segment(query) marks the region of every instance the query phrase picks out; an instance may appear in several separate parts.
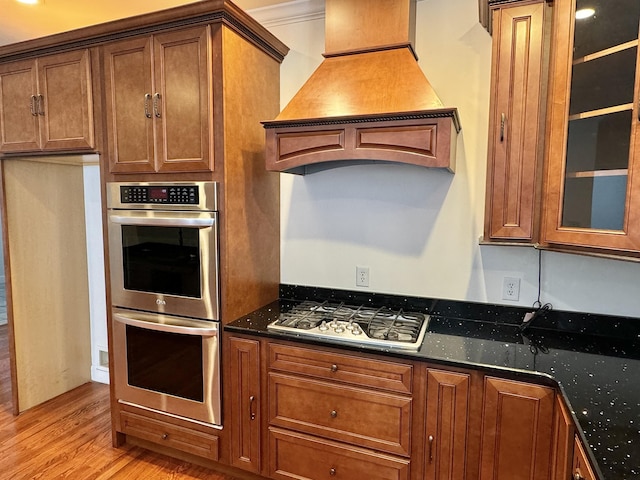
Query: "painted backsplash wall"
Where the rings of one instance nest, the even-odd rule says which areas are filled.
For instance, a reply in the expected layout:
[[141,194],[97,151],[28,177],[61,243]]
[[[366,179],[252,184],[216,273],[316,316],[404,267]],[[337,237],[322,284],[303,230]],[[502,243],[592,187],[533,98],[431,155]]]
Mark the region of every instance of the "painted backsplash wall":
[[[458,141],[456,174],[405,165],[375,165],[344,167],[304,176],[281,174],[282,265],[281,282],[286,283],[359,290],[355,283],[356,265],[370,268],[370,291],[461,300],[529,306],[536,300],[538,291],[538,261],[541,254],[541,300],[558,309],[640,317],[640,264],[628,262],[535,250],[531,247],[479,246],[483,228],[491,51],[491,38],[478,22],[477,0],[420,0],[417,4],[416,50],[420,65],[445,105],[458,107],[462,126]],[[292,49],[281,68],[281,102],[283,107],[319,64],[324,50],[324,18],[303,15],[291,21],[263,23]],[[520,300],[516,302],[502,300],[502,283],[504,275],[521,278]],[[311,11],[319,4],[305,0],[288,5]],[[266,12],[253,11],[259,21]]]

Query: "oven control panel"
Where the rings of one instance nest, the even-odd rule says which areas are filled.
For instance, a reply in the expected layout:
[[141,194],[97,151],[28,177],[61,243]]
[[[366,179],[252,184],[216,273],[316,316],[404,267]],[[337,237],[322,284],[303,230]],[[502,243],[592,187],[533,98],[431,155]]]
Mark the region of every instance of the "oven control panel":
[[199,190],[197,185],[134,185],[136,186],[127,185],[125,186],[120,186],[120,200],[122,204],[157,204],[180,205],[197,205],[199,202]]

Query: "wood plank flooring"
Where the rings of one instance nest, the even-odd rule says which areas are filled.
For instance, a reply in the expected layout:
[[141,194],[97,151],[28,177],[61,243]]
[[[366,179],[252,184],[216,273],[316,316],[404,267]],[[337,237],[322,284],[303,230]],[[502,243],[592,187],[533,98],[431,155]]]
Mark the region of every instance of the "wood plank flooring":
[[104,480],[111,479],[134,480],[179,480],[196,479],[219,480],[235,480],[234,478],[205,468],[148,451],[138,447],[127,445],[118,449],[111,447],[111,433],[109,407],[109,389],[107,385],[95,383],[87,383],[63,395],[31,409],[16,417],[12,414],[7,329],[5,325],[0,327],[0,479],[23,480],[54,480],[58,479],[81,480]]

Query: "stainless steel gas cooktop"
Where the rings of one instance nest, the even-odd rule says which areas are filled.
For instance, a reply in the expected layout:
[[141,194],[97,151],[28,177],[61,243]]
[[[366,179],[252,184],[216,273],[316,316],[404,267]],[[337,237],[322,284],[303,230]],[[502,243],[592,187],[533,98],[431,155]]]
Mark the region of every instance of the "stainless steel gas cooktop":
[[269,324],[267,328],[271,330],[290,333],[299,336],[315,338],[326,338],[335,341],[408,350],[418,350],[422,343],[428,325],[429,315],[417,312],[406,312],[401,309],[380,308],[360,305],[347,305],[343,303],[327,301],[323,302],[303,301],[285,312],[280,313],[279,319]]

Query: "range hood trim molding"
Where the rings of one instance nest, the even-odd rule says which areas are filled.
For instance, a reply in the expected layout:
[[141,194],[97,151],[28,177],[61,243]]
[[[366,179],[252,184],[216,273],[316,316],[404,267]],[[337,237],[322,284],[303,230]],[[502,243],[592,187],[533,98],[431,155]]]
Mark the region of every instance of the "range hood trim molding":
[[450,117],[457,133],[461,131],[461,125],[458,113],[457,108],[443,108],[441,109],[433,109],[422,111],[375,114],[343,116],[302,119],[296,120],[281,120],[265,121],[261,122],[265,129],[269,129],[295,127],[335,125],[349,123],[362,123],[386,121],[400,121],[415,120],[431,118],[445,118]]

